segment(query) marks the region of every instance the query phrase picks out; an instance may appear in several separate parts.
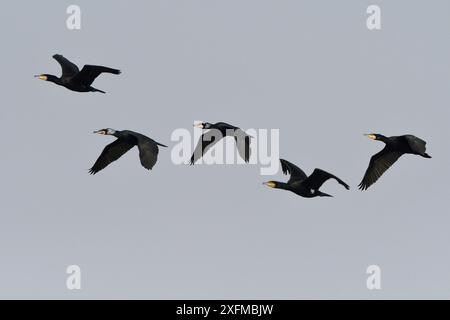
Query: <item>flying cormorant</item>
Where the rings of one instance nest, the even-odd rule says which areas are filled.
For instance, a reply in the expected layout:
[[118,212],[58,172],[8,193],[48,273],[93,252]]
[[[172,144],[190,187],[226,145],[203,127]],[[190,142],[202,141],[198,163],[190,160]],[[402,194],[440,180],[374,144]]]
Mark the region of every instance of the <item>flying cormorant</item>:
[[158,146],[167,147],[167,146],[157,142],[150,138],[142,134],[127,130],[119,131],[109,128],[96,131],[93,132],[104,135],[111,135],[117,138],[115,141],[105,147],[101,154],[93,166],[88,173],[95,174],[110,164],[118,159],[129,150],[133,147],[137,145],[139,150],[139,155],[142,166],[149,170],[156,164],[159,150]]
[[220,122],[213,124],[206,122],[193,125],[196,127],[203,129],[211,129],[202,135],[197,145],[191,158],[190,163],[192,165],[199,159],[216,143],[223,138],[227,136],[231,136],[235,138],[236,143],[239,155],[246,161],[244,162],[249,162],[251,151],[250,146],[250,142],[251,136],[246,134],[243,130],[239,128],[223,122]]
[[334,179],[348,190],[349,190],[349,186],[343,181],[337,177],[323,170],[316,168],[309,177],[299,168],[293,164],[283,159],[280,159],[282,170],[284,174],[290,174],[290,178],[287,183],[275,181],[270,181],[263,183],[269,187],[288,190],[302,197],[311,198],[319,196],[322,197],[332,197],[331,195],[324,193],[318,190],[323,184],[323,183],[330,179]]
[[53,75],[47,74],[36,75],[35,77],[45,81],[49,81],[73,91],[82,92],[97,92],[106,93],[103,91],[95,88],[91,86],[95,79],[102,73],[110,73],[118,75],[122,72],[119,70],[101,66],[85,65],[80,72],[76,65],[61,55],[57,54],[52,56],[61,66],[62,70],[62,74],[59,78]]
[[419,155],[425,158],[432,158],[426,152],[426,142],[423,140],[413,135],[407,135],[387,137],[380,134],[365,134],[368,138],[381,141],[385,143],[385,147],[371,158],[369,165],[361,182],[359,185],[359,189],[366,190],[380,178],[386,170],[387,170],[404,154],[412,154]]

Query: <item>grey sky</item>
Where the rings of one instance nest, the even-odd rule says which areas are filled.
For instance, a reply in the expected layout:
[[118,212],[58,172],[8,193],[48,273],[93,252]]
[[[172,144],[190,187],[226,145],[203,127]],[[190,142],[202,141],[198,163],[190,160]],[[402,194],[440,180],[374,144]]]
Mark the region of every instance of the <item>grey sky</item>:
[[[448,203],[450,44],[448,40],[450,1],[316,1],[217,0],[167,1],[18,1],[3,2],[0,14],[2,61],[0,125],[2,132],[0,254],[0,298],[264,298],[268,299],[331,298],[450,298],[449,214]],[[133,150],[94,177],[86,172],[111,138],[91,134],[93,130],[108,127],[138,131],[171,146],[170,135],[175,128],[191,128],[194,120],[224,121],[246,128],[280,128],[281,156],[303,168],[309,174],[316,166],[334,173],[353,186],[349,193],[333,181],[326,184],[322,190],[336,197],[328,199],[303,199],[291,193],[263,187],[258,166],[174,166],[170,160],[170,149],[162,149],[154,171],[148,172],[139,165],[137,150]],[[367,192],[356,191],[371,156],[383,146],[362,136],[369,131],[392,135],[412,133],[426,140],[431,160],[410,156],[403,158]],[[108,94],[79,94],[33,78],[34,73],[60,73],[60,67],[50,56],[59,52],[79,65],[100,64],[123,70],[122,76],[102,75],[94,84]],[[82,10],[82,31],[68,31],[65,25],[67,5],[76,3]],[[382,7],[382,30],[373,32],[366,29],[366,7],[375,3]],[[82,291],[67,291],[65,268],[74,263],[82,268]],[[366,266],[377,263],[382,269],[382,291],[366,290]],[[287,178],[280,173],[272,178],[283,181]]]

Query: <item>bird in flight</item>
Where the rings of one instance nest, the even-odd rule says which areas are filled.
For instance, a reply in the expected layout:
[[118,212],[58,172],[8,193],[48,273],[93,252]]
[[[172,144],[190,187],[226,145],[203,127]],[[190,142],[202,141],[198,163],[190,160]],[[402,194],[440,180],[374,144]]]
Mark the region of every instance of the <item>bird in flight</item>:
[[158,146],[167,147],[167,146],[157,142],[150,138],[139,133],[127,130],[120,131],[109,128],[103,129],[93,132],[102,135],[111,135],[117,138],[115,141],[106,146],[93,166],[89,171],[90,174],[95,174],[110,164],[118,159],[134,146],[137,146],[139,150],[139,154],[141,165],[148,170],[152,169],[156,162],[159,151]]
[[366,134],[367,137],[373,140],[381,141],[385,143],[385,147],[371,158],[369,165],[361,182],[359,185],[359,189],[366,190],[380,178],[386,170],[388,170],[403,154],[412,154],[419,155],[425,158],[431,158],[431,156],[426,153],[426,142],[423,140],[413,135],[407,135],[387,137],[380,134]]
[[110,73],[118,75],[122,71],[102,66],[86,65],[80,71],[76,65],[61,55],[57,54],[52,57],[61,65],[62,73],[61,77],[48,74],[42,74],[34,76],[40,80],[49,81],[73,91],[80,92],[97,92],[106,93],[103,91],[95,88],[91,86],[95,79],[102,73]]
[[220,122],[213,124],[207,122],[203,122],[193,126],[202,129],[210,129],[200,137],[199,141],[190,160],[191,165],[195,164],[212,146],[223,138],[229,136],[234,137],[238,152],[240,156],[245,162],[249,162],[251,152],[250,145],[250,140],[252,137],[239,128],[223,122]]
[[309,177],[300,168],[284,159],[280,159],[282,170],[284,174],[290,174],[290,178],[287,183],[275,181],[264,182],[263,184],[273,188],[282,189],[290,191],[300,196],[308,198],[318,197],[331,197],[333,196],[319,191],[320,187],[329,179],[334,179],[348,190],[349,190],[349,185],[337,177],[321,169],[315,169]]

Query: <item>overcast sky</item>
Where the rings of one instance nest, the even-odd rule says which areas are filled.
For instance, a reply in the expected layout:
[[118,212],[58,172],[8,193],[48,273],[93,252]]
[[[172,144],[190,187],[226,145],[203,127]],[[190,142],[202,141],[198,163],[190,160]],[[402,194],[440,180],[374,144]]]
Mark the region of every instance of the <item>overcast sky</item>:
[[[450,1],[421,1],[213,0],[169,1],[16,1],[3,2],[0,14],[2,60],[0,124],[2,135],[0,226],[0,298],[110,298],[193,299],[408,298],[450,298],[449,214],[448,210],[450,149],[448,139],[450,68]],[[150,173],[141,167],[136,148],[95,176],[87,173],[101,151],[113,138],[91,134],[93,130],[107,128],[135,130],[172,147],[171,134],[177,127],[191,130],[194,120],[229,122],[242,128],[280,129],[280,156],[298,165],[308,174],[318,167],[334,173],[353,186],[349,192],[331,180],[321,189],[335,198],[304,199],[289,192],[264,187],[259,165],[219,166],[175,166],[170,159],[171,148],[161,150],[158,163]],[[431,160],[415,156],[404,156],[366,193],[356,190],[371,157],[384,146],[363,136],[371,131],[387,135],[414,134],[426,140]],[[123,70],[121,76],[103,75],[97,79],[94,86],[108,93],[76,93],[32,77],[40,73],[60,74],[60,67],[51,57],[58,52],[78,64],[99,64]],[[66,6],[77,3],[82,9],[82,30],[72,32],[66,28]],[[82,267],[82,291],[69,291],[66,287],[66,267],[73,264]],[[382,268],[382,291],[369,291],[366,287],[366,267],[375,264]],[[382,30],[370,32],[366,26],[366,8],[374,2],[381,7]],[[279,173],[270,179],[284,181],[288,178]]]

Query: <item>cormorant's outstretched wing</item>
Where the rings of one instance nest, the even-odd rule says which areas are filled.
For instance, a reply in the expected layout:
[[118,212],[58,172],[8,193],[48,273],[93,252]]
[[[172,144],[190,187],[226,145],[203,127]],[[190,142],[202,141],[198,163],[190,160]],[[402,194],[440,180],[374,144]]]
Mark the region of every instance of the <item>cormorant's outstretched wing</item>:
[[287,184],[297,181],[302,181],[306,179],[307,175],[299,168],[295,165],[283,159],[280,159],[282,170],[284,174],[290,174],[290,178]]
[[107,166],[114,161],[118,159],[135,145],[125,142],[119,138],[113,142],[105,147],[101,154],[93,166],[89,171],[90,174],[95,174]]
[[202,135],[199,140],[193,154],[192,155],[190,160],[190,164],[193,165],[199,159],[215,144],[224,137],[220,131],[216,129],[212,129],[207,132],[203,134]]
[[250,142],[251,136],[247,135],[242,129],[235,129],[234,134],[235,140],[239,155],[242,156],[240,157],[246,161],[244,162],[249,162],[250,157],[251,155]]
[[90,86],[97,77],[102,73],[110,73],[118,75],[122,72],[119,70],[101,66],[87,65],[85,65],[82,69],[73,79],[73,81],[75,81],[81,84],[88,86]]
[[303,185],[307,186],[309,188],[314,190],[318,190],[323,184],[326,181],[330,179],[335,179],[338,183],[342,185],[348,190],[350,189],[349,185],[339,178],[321,169],[316,168],[313,172],[308,178],[303,181]]
[[359,189],[366,190],[380,178],[386,170],[388,170],[403,154],[401,151],[390,150],[385,147],[385,148],[373,156],[370,161],[369,165],[363,178],[359,185]]
[[62,69],[62,77],[72,77],[76,75],[79,71],[78,67],[60,54],[56,54],[52,56],[60,65]]
[[[153,140],[147,137],[143,136],[139,136],[137,137],[138,141],[138,145],[140,160],[143,167],[149,170],[151,170],[156,163],[157,162],[157,158],[159,151],[158,144]],[[160,144],[159,145],[163,146],[165,145]]]

